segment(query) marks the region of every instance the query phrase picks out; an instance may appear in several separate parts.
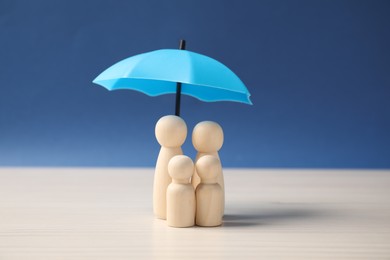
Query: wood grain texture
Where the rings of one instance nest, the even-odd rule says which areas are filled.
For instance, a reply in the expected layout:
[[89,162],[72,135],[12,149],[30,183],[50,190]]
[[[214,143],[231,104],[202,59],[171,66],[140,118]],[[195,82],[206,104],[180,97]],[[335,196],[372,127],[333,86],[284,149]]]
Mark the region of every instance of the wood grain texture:
[[181,229],[168,227],[165,221],[154,218],[152,209],[153,169],[56,169],[0,168],[0,260],[17,259],[95,259],[227,259],[390,259],[390,171],[318,170],[259,170],[225,169],[226,208],[223,226],[213,228],[194,227]]

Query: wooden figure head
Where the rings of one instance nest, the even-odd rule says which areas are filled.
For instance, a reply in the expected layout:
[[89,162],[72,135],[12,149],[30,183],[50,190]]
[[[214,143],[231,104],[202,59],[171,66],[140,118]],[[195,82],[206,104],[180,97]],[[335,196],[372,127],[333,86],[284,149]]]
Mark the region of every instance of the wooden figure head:
[[223,144],[224,136],[222,128],[218,123],[210,121],[204,121],[199,123],[194,127],[192,135],[192,141],[193,145],[198,152],[207,153],[211,153],[216,152],[220,150]]
[[183,119],[177,116],[171,115],[160,118],[156,124],[155,131],[155,135],[157,140],[161,146],[168,147],[180,147],[184,142],[187,136],[187,128],[186,124]]

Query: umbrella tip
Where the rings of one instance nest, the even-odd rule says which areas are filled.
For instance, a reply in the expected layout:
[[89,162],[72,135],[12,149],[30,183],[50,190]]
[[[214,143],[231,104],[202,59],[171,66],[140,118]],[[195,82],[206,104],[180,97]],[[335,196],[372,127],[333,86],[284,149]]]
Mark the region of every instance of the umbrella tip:
[[181,50],[185,50],[186,48],[186,41],[183,39],[180,40],[179,49]]
[[252,101],[250,100],[250,96],[247,96],[247,104],[249,105],[253,105]]

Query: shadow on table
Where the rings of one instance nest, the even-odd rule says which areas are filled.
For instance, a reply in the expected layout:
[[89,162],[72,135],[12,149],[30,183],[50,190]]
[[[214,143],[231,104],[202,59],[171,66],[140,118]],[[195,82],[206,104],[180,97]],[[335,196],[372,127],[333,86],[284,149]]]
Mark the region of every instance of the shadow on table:
[[241,227],[261,225],[270,225],[284,223],[293,221],[304,220],[308,220],[320,218],[324,217],[328,214],[324,211],[313,209],[264,209],[260,210],[256,211],[249,211],[238,214],[226,214],[223,218],[223,227]]

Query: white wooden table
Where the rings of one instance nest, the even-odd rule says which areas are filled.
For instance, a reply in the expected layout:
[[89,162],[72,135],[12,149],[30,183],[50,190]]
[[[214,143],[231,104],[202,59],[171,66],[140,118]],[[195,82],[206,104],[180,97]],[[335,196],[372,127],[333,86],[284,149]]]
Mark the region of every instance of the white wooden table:
[[363,171],[291,170],[263,170],[225,169],[226,195],[226,213],[223,226],[214,228],[202,228],[198,227],[181,229],[167,227],[165,221],[154,219],[152,212],[152,193],[153,169],[63,169],[0,168],[0,260],[17,259],[38,260],[47,259],[156,259],[390,259],[390,171]]

